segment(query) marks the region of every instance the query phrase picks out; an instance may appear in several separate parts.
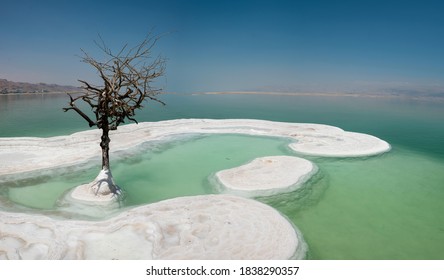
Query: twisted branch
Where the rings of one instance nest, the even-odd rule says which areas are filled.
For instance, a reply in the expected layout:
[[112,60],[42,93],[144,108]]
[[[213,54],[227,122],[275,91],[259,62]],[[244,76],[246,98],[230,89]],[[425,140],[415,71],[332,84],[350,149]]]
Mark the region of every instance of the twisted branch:
[[[139,44],[130,49],[125,44],[115,55],[106,45],[99,35],[100,42],[95,42],[98,47],[103,51],[107,58],[105,62],[101,62],[88,55],[89,54],[82,49],[83,54],[82,61],[92,66],[98,71],[99,75],[103,82],[103,86],[96,86],[82,80],[79,80],[85,92],[84,94],[74,98],[70,95],[69,107],[63,109],[64,111],[73,110],[88,122],[89,126],[96,126],[103,129],[103,124],[107,124],[109,130],[113,130],[126,120],[137,122],[135,118],[135,110],[142,108],[144,100],[152,100],[164,105],[166,104],[155,97],[163,91],[158,88],[153,88],[151,84],[155,79],[163,75],[165,71],[165,59],[159,56],[152,61],[152,49],[160,37],[153,37],[150,34]],[[96,120],[94,121],[75,104],[77,100],[82,100],[91,107]]]

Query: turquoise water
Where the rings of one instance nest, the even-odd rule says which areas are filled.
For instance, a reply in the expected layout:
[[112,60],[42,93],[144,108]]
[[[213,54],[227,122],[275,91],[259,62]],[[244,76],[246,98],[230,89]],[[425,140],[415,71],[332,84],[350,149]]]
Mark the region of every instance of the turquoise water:
[[[390,142],[393,148],[389,153],[373,157],[349,159],[307,157],[319,166],[320,172],[299,191],[258,199],[273,206],[289,217],[300,229],[309,246],[308,259],[444,259],[444,125],[444,103],[411,100],[372,98],[263,96],[209,95],[165,95],[166,108],[152,103],[139,114],[138,121],[151,121],[180,118],[251,118],[281,121],[331,124],[348,130],[372,134]],[[142,153],[135,155],[116,155],[112,162],[115,180],[129,193],[125,205],[136,205],[178,196],[215,192],[208,179],[215,171],[239,165],[259,156],[293,154],[286,148],[287,140],[234,135],[213,135],[209,136],[189,136],[166,143],[147,145]],[[0,136],[50,136],[70,133],[85,129],[86,124],[74,114],[64,113],[60,109],[66,102],[66,96],[39,96],[0,96]],[[60,195],[77,184],[90,181],[99,172],[93,168],[98,162],[87,167],[68,172],[61,170],[35,178],[0,185],[1,194],[16,203],[40,209],[53,209]]]
[[[238,166],[260,156],[283,155],[287,150],[288,140],[269,137],[257,137],[237,135],[188,135],[163,143],[146,144],[143,148],[128,152],[123,155],[115,155],[112,164],[112,171],[117,184],[121,185],[126,193],[126,197],[123,203],[124,206],[131,206],[154,202],[175,197],[213,193],[217,193],[216,189],[210,182],[213,174],[217,171]],[[61,169],[43,174],[21,182],[5,182],[2,186],[7,187],[9,199],[25,206],[42,209],[52,209],[57,206],[58,200],[65,192],[74,187],[91,181],[97,175],[100,164],[98,161],[96,165],[91,164],[72,170]]]

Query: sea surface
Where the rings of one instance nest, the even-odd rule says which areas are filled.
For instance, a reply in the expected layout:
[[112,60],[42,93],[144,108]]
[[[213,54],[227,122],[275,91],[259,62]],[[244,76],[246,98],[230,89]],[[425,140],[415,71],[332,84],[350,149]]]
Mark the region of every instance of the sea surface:
[[[444,101],[391,98],[261,95],[242,95],[166,94],[161,99],[168,105],[164,106],[157,103],[147,103],[144,109],[137,114],[138,121],[154,121],[183,118],[247,118],[289,122],[316,123],[333,125],[346,130],[371,134],[387,141],[393,146],[391,152],[376,156],[359,158],[343,158],[305,157],[319,166],[319,172],[299,190],[269,197],[255,198],[274,207],[289,218],[301,231],[309,247],[307,259],[444,259]],[[185,135],[166,142],[147,143],[133,152],[112,155],[112,171],[117,182],[128,194],[122,207],[130,207],[175,197],[219,192],[212,182],[214,172],[243,164],[257,157],[272,155],[296,155],[287,147],[288,139],[227,134],[223,135]],[[62,107],[67,106],[67,95],[31,95],[0,95],[0,137],[46,137],[69,134],[88,129],[87,123],[73,112],[63,113]],[[74,186],[93,180],[99,171],[100,163],[98,159],[83,166],[37,173],[29,177],[7,182],[0,180],[0,198],[11,203],[3,203],[3,210],[12,211],[24,210],[50,214],[57,210],[60,197]]]

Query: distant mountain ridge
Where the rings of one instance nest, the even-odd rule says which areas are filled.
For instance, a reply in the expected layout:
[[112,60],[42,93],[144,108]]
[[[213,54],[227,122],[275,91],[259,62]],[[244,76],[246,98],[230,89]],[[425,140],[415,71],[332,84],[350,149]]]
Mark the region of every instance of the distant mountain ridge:
[[9,81],[6,79],[0,79],[0,94],[19,93],[39,93],[62,92],[72,92],[81,91],[81,88],[73,86],[68,86],[53,84],[40,83],[36,84],[23,82],[17,82]]

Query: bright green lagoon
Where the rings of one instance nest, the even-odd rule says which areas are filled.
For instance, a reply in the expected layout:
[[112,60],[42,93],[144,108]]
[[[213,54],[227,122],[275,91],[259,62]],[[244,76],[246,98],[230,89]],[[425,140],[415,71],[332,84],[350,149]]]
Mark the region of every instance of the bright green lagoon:
[[[337,126],[347,130],[372,134],[389,142],[393,148],[389,153],[374,157],[349,159],[306,157],[318,165],[321,171],[300,190],[290,193],[259,199],[277,208],[298,226],[309,246],[308,259],[444,259],[444,102],[378,98],[266,96],[258,95],[165,95],[163,99],[168,105],[148,104],[144,111],[139,112],[139,121],[152,121],[181,118],[250,118],[292,122],[324,123]],[[174,197],[216,192],[209,179],[214,172],[247,162],[258,156],[293,154],[286,146],[288,140],[235,135],[187,135],[166,143],[149,143],[131,153],[113,155],[113,173],[116,180],[127,192],[126,206],[137,205]],[[74,113],[63,113],[61,109],[68,99],[63,95],[12,96],[0,96],[0,137],[35,136],[44,137],[66,134],[85,129],[87,125]],[[0,193],[4,199],[14,203],[4,203],[3,208],[12,211],[26,207],[44,213],[57,207],[57,200],[66,191],[80,183],[88,182],[97,175],[99,162],[91,162],[86,166],[40,173],[25,180],[20,178],[8,183],[0,183]]]

